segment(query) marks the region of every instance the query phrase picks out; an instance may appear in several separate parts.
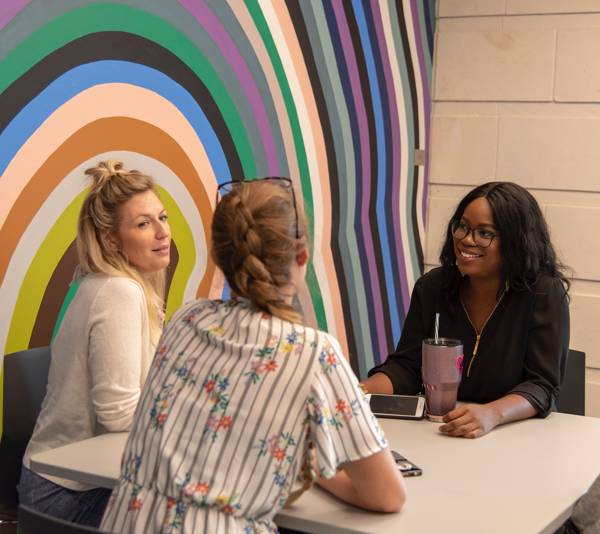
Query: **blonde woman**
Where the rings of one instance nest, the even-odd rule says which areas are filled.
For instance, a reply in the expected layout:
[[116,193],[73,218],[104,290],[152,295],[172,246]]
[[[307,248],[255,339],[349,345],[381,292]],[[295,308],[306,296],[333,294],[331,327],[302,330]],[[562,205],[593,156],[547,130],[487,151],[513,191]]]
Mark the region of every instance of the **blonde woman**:
[[184,306],[177,312],[162,336],[122,460],[122,472],[100,527],[103,531],[147,533],[152,532],[211,533],[276,532],[273,518],[285,503],[299,495],[292,487],[301,473],[306,489],[318,472],[320,485],[348,502],[374,511],[398,511],[405,500],[405,489],[381,431],[335,338],[305,325],[291,303],[304,277],[308,258],[306,227],[302,214],[298,212],[290,181],[281,177],[222,185],[223,198],[216,208],[212,225],[213,258],[224,274],[235,297],[228,301],[200,300]]
[[25,453],[19,490],[20,502],[52,515],[83,524],[98,525],[110,494],[108,490],[46,475],[39,475],[30,470],[30,455],[108,432],[128,430],[162,327],[165,269],[168,265],[171,237],[166,211],[156,194],[153,179],[135,170],[127,171],[120,162],[108,161],[86,171],[93,183],[81,209],[78,223],[77,246],[79,258],[80,284],[51,347],[51,362],[46,396],[31,439]]

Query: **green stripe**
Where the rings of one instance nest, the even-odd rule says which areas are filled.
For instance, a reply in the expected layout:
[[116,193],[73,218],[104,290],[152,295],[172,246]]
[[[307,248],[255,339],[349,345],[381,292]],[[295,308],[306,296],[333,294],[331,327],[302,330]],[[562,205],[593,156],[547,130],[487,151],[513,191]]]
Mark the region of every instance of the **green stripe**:
[[[304,200],[304,207],[309,227],[309,234],[311,238],[311,258],[314,247],[313,239],[314,233],[314,208],[312,190],[305,147],[297,112],[292,93],[276,46],[263,13],[256,0],[245,0],[246,5],[261,36],[270,58],[279,83],[287,111],[293,135],[301,181]],[[327,331],[327,321],[321,292],[315,270],[311,259],[307,269],[307,282],[319,328]]]
[[59,330],[67,310],[81,284],[81,280],[76,280],[71,283],[68,290],[67,294],[61,306],[55,326],[52,334],[51,343],[53,342]]
[[82,36],[92,33],[107,31],[123,31],[144,37],[164,47],[180,58],[206,85],[222,114],[228,130],[232,137],[246,175],[252,176],[256,174],[255,163],[247,132],[231,98],[222,82],[208,60],[192,42],[176,28],[159,17],[126,5],[111,3],[99,3],[85,6],[61,15],[33,33],[18,46],[12,50],[0,64],[0,93],[39,61],[53,51]]
[[339,270],[343,268],[348,286],[341,289],[346,291],[351,309],[344,311],[351,319],[356,348],[360,353],[357,358],[360,376],[365,377],[366,373],[374,364],[373,347],[371,343],[370,320],[366,304],[367,298],[358,250],[354,220],[357,203],[355,178],[360,179],[356,174],[353,142],[348,111],[325,13],[321,3],[306,3],[301,5],[309,33],[319,44],[312,43],[319,72],[324,73],[321,80],[330,120],[336,151],[340,196],[337,200],[340,212],[340,250],[343,266],[335,266]]

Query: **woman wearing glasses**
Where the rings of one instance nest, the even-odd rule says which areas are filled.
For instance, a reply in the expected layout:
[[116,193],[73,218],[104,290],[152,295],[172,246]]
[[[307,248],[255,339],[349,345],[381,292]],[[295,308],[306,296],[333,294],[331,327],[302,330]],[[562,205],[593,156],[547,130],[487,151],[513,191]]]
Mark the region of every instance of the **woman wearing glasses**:
[[385,363],[371,370],[364,386],[372,393],[416,394],[422,390],[421,365],[421,343],[424,338],[433,337],[436,312],[440,314],[439,336],[461,340],[464,347],[463,375],[458,392],[458,400],[466,402],[446,415],[440,430],[448,435],[472,438],[479,437],[501,424],[534,416],[546,417],[553,407],[563,378],[569,341],[568,280],[551,244],[547,225],[537,202],[527,190],[510,182],[490,182],[475,188],[462,199],[449,223],[440,258],[441,266],[425,274],[416,283],[398,347]]
[[289,179],[269,179],[222,185],[223,199],[217,204],[212,225],[212,255],[235,296],[229,301],[201,300],[186,305],[176,313],[165,330],[141,398],[123,458],[121,475],[101,525],[102,532],[209,532],[213,533],[276,532],[273,516],[302,491],[293,488],[300,473],[306,490],[317,471],[321,485],[342,499],[370,510],[396,512],[406,499],[404,485],[380,429],[335,338],[304,325],[292,303],[305,274],[308,257],[306,223],[298,211]]

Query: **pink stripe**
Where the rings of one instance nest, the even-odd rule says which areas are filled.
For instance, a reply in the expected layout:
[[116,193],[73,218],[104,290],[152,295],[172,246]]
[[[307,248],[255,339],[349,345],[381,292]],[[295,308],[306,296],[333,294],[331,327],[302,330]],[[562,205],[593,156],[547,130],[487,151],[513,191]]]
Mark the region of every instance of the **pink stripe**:
[[[400,199],[400,186],[401,174],[400,165],[402,157],[398,119],[398,110],[395,89],[390,64],[389,48],[385,39],[379,4],[375,1],[372,5],[373,11],[373,20],[379,46],[388,96],[388,103],[390,108],[391,146],[398,149],[393,151],[391,172],[392,186],[392,199]],[[392,216],[394,232],[388,239],[393,239],[396,252],[396,259],[399,272],[398,277],[400,284],[400,293],[404,310],[407,310],[410,302],[410,292],[408,285],[406,268],[402,244],[400,212],[399,202],[392,202]]]
[[262,139],[269,174],[276,175],[280,173],[276,149],[267,115],[257,88],[253,81],[252,74],[241,56],[238,52],[234,43],[219,20],[203,1],[193,0],[179,0],[180,4],[193,15],[196,20],[212,38],[231,67],[244,91],[247,96]]
[[369,201],[371,196],[370,183],[370,146],[368,136],[368,129],[366,113],[362,96],[357,64],[353,55],[354,47],[345,18],[343,4],[339,2],[331,2],[335,14],[351,86],[359,127],[361,162],[362,168],[358,178],[362,180],[363,187],[360,212],[361,225],[369,271],[368,275],[371,280],[371,285],[375,316],[374,321],[377,334],[376,338],[379,349],[379,359],[382,354],[387,354],[386,335],[384,327],[385,321],[381,296],[381,288],[379,283],[372,239],[370,233],[369,208]]
[[0,30],[6,26],[21,10],[29,4],[31,0],[1,0],[0,5]]

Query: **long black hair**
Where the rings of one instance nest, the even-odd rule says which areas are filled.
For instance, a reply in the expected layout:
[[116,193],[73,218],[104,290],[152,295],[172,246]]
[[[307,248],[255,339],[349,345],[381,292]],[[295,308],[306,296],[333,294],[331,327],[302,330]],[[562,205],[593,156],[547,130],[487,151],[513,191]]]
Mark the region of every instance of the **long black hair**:
[[565,273],[567,269],[558,259],[550,239],[548,227],[536,199],[524,188],[512,182],[488,182],[473,189],[461,200],[447,226],[445,242],[440,255],[440,261],[445,273],[447,289],[454,293],[458,290],[461,277],[457,267],[452,232],[452,223],[461,219],[466,208],[473,200],[483,197],[487,200],[491,208],[495,226],[500,234],[500,252],[502,259],[501,284],[502,289],[508,283],[509,287],[516,290],[532,290],[541,274],[545,274],[559,279],[567,292],[571,284]]

